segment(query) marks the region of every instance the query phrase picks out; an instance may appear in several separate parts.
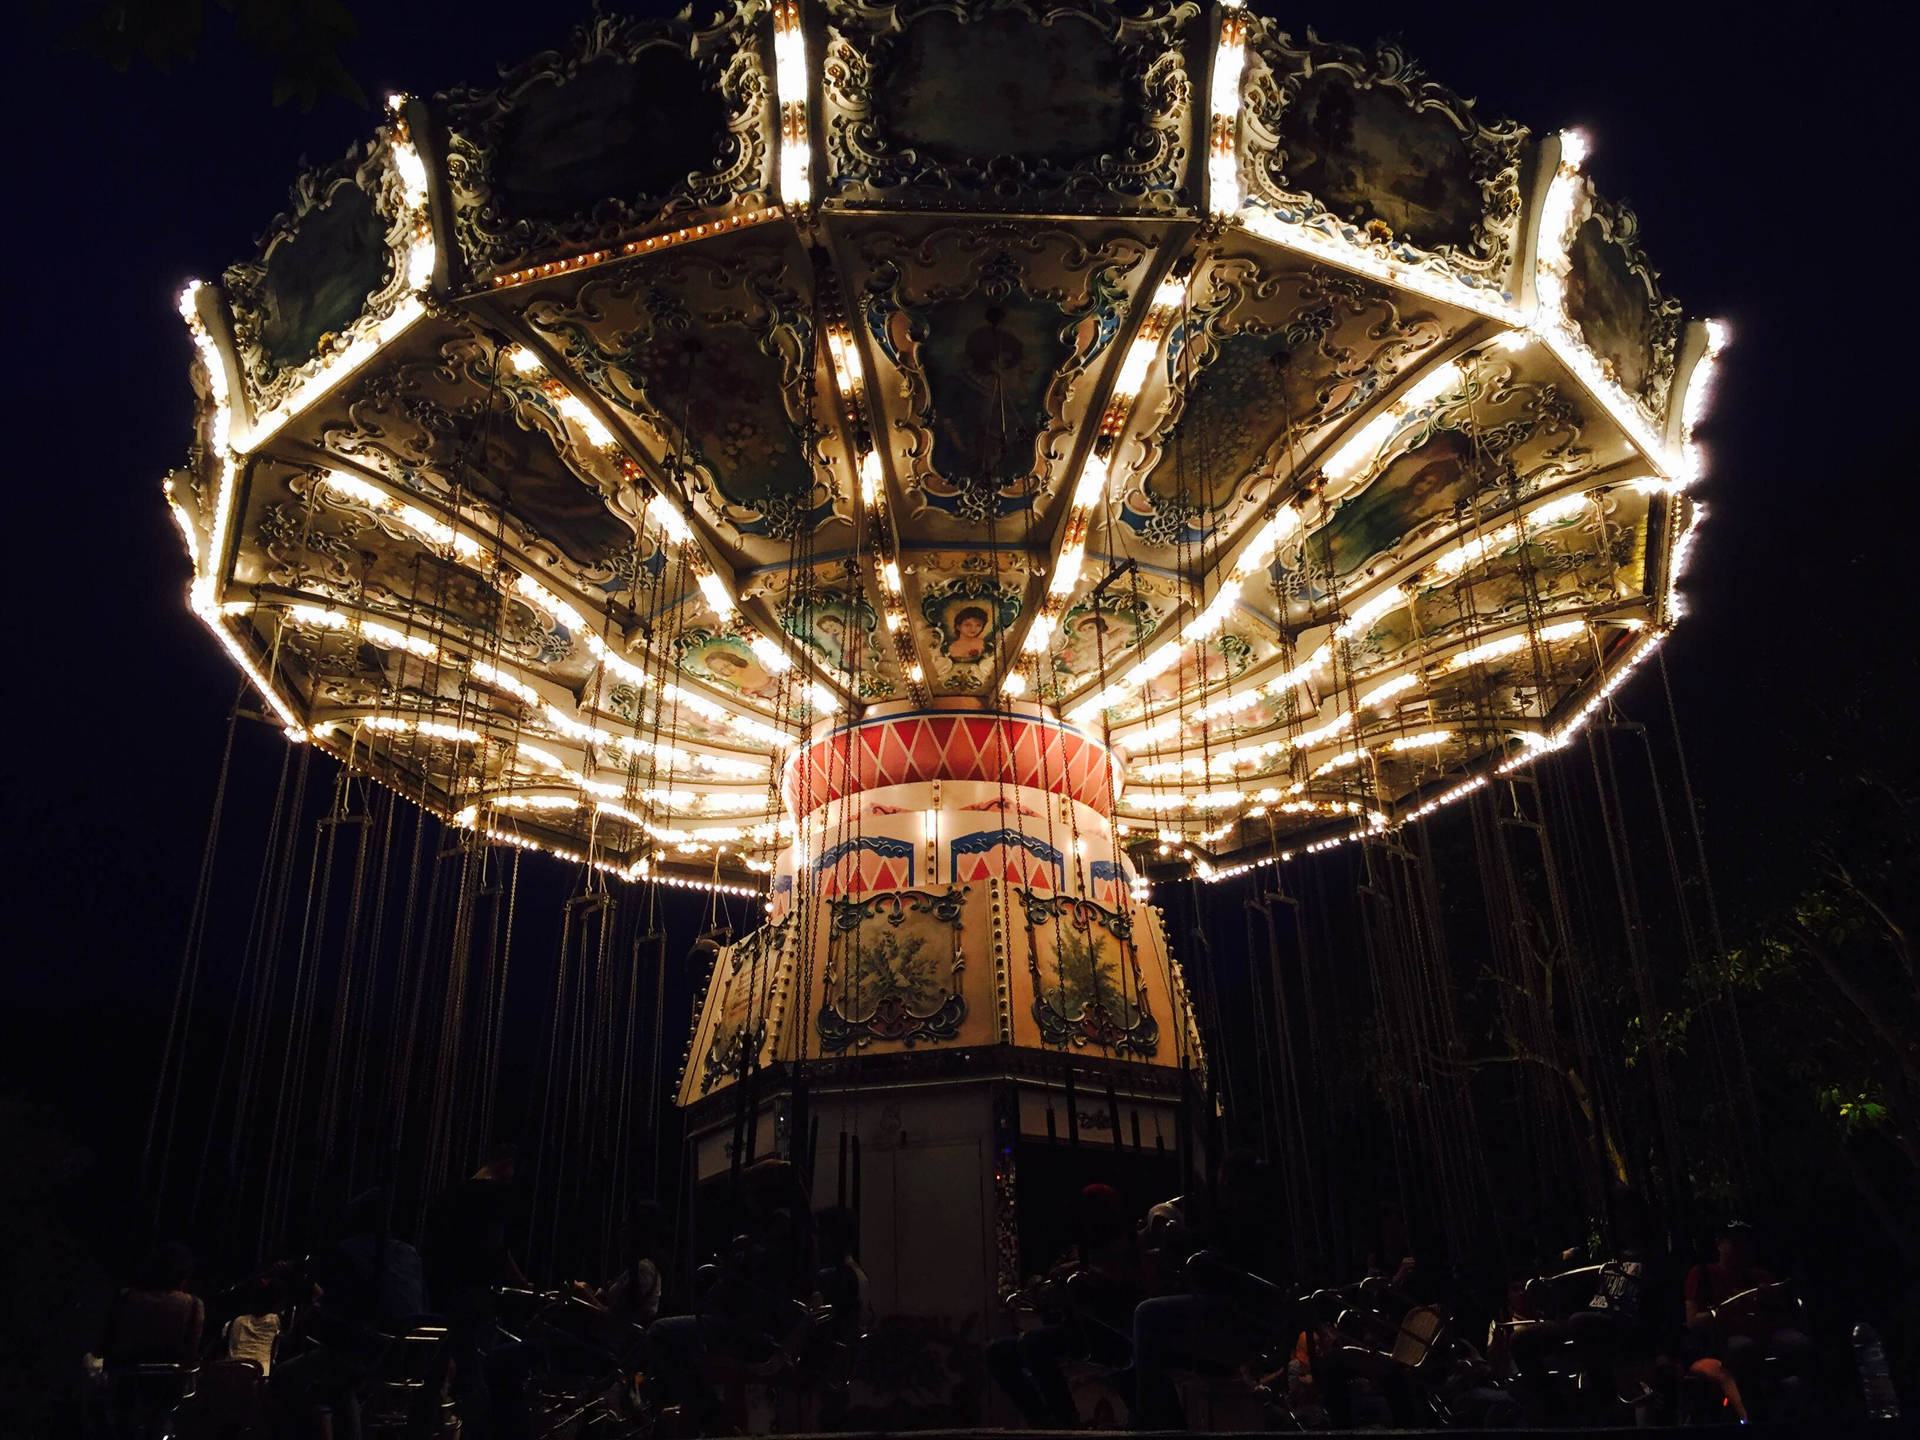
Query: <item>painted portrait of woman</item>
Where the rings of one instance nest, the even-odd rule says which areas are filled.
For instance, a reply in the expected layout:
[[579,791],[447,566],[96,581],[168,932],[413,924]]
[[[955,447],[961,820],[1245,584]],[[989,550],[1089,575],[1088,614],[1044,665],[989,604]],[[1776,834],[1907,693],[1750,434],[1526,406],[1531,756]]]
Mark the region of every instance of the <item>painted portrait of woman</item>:
[[707,641],[689,655],[687,668],[723,687],[754,698],[772,699],[776,690],[776,681],[750,652],[728,637],[718,637]]
[[993,627],[991,614],[983,604],[966,604],[957,609],[952,616],[953,637],[946,646],[947,656],[956,661],[977,661],[984,658]]

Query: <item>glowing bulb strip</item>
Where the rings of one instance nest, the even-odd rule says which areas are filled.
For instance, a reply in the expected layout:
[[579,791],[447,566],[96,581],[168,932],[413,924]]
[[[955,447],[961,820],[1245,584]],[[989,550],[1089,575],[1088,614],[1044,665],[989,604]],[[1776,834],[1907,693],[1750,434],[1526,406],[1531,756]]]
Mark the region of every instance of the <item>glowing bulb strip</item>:
[[1182,629],[1182,638],[1190,644],[1205,640],[1222,628],[1238,602],[1242,584],[1240,579],[1230,577],[1222,583],[1212,599],[1200,613]]
[[1312,771],[1312,778],[1319,778],[1344,768],[1348,768],[1362,761],[1371,753],[1367,747],[1360,746],[1336,754]]
[[1210,136],[1208,170],[1210,212],[1217,218],[1229,218],[1238,212],[1242,201],[1238,167],[1237,132],[1241,103],[1241,85],[1244,71],[1247,18],[1236,3],[1224,14],[1212,70],[1210,101]]
[[1566,278],[1571,271],[1571,251],[1591,188],[1581,172],[1587,149],[1585,137],[1576,130],[1560,133],[1561,158],[1542,205],[1534,279],[1536,304],[1529,326],[1627,434],[1648,460],[1670,474],[1680,468],[1676,457],[1655,430],[1645,410],[1609,375],[1602,359],[1590,348],[1567,310]]
[[675,246],[782,218],[786,212],[780,205],[747,210],[625,243],[615,249],[601,249],[496,274],[488,282],[491,288],[500,289],[549,278],[605,263]]
[[[291,739],[302,742],[308,735],[304,724],[226,624],[218,594],[238,482],[238,463],[232,443],[232,397],[225,359],[198,313],[204,282],[193,281],[183,289],[177,303],[206,376],[213,408],[208,441],[218,467],[213,514],[204,564],[198,563],[188,589],[188,607],[204,623],[283,724]],[[176,517],[189,537],[189,548],[192,553],[191,527],[176,505]]]
[[777,0],[773,13],[776,87],[780,109],[781,137],[779,155],[779,187],[782,204],[801,208],[811,203],[811,159],[807,112],[808,72],[805,37],[798,5],[794,0]]
[[1186,280],[1169,276],[1159,284],[1128,347],[1114,381],[1091,453],[1085,459],[1070,496],[1069,510],[1048,581],[1046,599],[1036,618],[1058,619],[1079,581],[1085,560],[1085,544],[1093,511],[1104,495],[1111,475],[1108,448],[1125,427],[1133,405],[1176,315],[1186,302]]
[[1500,554],[1529,536],[1533,532],[1563,523],[1585,512],[1593,498],[1586,492],[1558,497],[1538,506],[1512,521],[1486,531],[1435,557],[1421,574],[1450,579]]
[[1051,595],[1062,598],[1076,589],[1084,562],[1084,544],[1076,543],[1070,545],[1061,552],[1048,588]]
[[1401,823],[1416,823],[1430,814],[1485,787],[1490,781],[1482,774],[1453,787],[1435,796],[1404,816]]
[[198,545],[198,539],[191,516],[183,504],[177,498],[173,479],[170,475],[162,481],[162,490],[170,513],[183,539],[191,569],[197,574],[201,567]]
[[447,524],[432,514],[393,495],[382,487],[345,472],[333,470],[323,478],[324,485],[337,495],[371,509],[383,517],[397,522],[430,544],[472,565],[491,564],[491,556],[477,537]]
[[1396,584],[1373,596],[1354,609],[1349,616],[1333,630],[1333,639],[1346,640],[1369,629],[1380,617],[1406,604],[1409,596]]
[[720,578],[711,572],[705,572],[697,575],[697,586],[709,607],[720,621],[724,622],[737,612],[737,606]]
[[[567,737],[625,751],[630,755],[649,754],[665,761],[670,769],[680,767],[696,769],[716,777],[750,779],[764,777],[768,771],[767,762],[703,751],[691,751],[629,735],[620,735],[580,721],[545,699],[532,687],[486,660],[474,659],[466,664],[467,673],[480,683],[506,691],[539,712],[553,729]],[[317,606],[297,604],[288,608],[287,617],[297,624],[357,634],[371,643],[392,649],[402,649],[428,661],[453,668],[461,662],[425,636],[411,635],[385,624]],[[564,768],[564,762],[537,747],[522,745],[520,752],[551,768]],[[725,711],[708,718],[726,719]]]
[[1711,400],[1720,357],[1731,340],[1731,329],[1724,321],[1709,319],[1704,322],[1707,343],[1688,376],[1681,409],[1680,440],[1681,459],[1680,473],[1682,484],[1689,484],[1698,479],[1704,470],[1704,457],[1694,438],[1694,429],[1705,416]]
[[863,367],[852,337],[847,328],[836,320],[828,323],[823,327],[827,343],[830,363],[841,396],[851,405],[857,404],[864,391],[865,384]]
[[1241,208],[1236,222],[1250,233],[1284,247],[1429,298],[1515,325],[1525,324],[1525,313],[1506,294],[1409,259],[1397,258],[1391,249],[1366,239],[1361,227],[1348,225],[1326,214],[1303,222],[1255,204]]
[[1447,663],[1446,669],[1457,670],[1506,656],[1527,648],[1535,641],[1550,643],[1583,633],[1588,628],[1585,619],[1575,619],[1542,627],[1536,632],[1520,631],[1456,652]]
[[1344,481],[1366,470],[1378,457],[1382,449],[1394,436],[1445,397],[1466,387],[1466,375],[1458,361],[1448,360],[1423,373],[1383,411],[1372,417],[1320,465],[1329,480]]
[[590,444],[599,449],[609,451],[620,448],[617,438],[589,405],[559,380],[554,379],[547,382],[540,388],[562,416],[583,432]]

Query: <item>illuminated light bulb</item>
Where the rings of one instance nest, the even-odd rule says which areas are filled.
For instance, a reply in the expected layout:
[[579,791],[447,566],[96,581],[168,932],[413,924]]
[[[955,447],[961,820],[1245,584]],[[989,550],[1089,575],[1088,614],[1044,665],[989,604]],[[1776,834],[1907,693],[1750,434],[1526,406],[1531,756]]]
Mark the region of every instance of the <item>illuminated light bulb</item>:
[[1358,703],[1362,709],[1377,706],[1419,683],[1418,675],[1405,674],[1388,681],[1372,690],[1360,699]]
[[904,618],[899,612],[889,609],[885,615],[886,628],[890,632],[898,632],[904,622]]
[[922,683],[924,679],[924,670],[921,664],[915,662],[908,667],[907,675],[911,682],[917,684]]
[[715,615],[721,620],[725,620],[736,611],[737,607],[721,579],[710,571],[698,575],[697,586]]
[[1347,620],[1334,630],[1335,639],[1345,639],[1362,632],[1381,616],[1405,604],[1407,599],[1405,593],[1397,586],[1391,586],[1354,610]]
[[1234,568],[1235,576],[1243,579],[1267,565],[1282,544],[1301,528],[1300,514],[1290,507],[1277,512],[1251,540]]
[[1223,626],[1237,603],[1241,587],[1239,580],[1230,578],[1222,583],[1221,587],[1212,600],[1182,631],[1183,638],[1190,642],[1198,642],[1211,636]]
[[388,497],[382,489],[358,477],[335,470],[328,473],[325,483],[329,489],[346,498],[377,506],[385,504]]
[[1161,720],[1146,729],[1116,741],[1116,745],[1132,753],[1136,753],[1178,733],[1181,727],[1181,719],[1177,714]]
[[1363,747],[1357,747],[1335,755],[1312,772],[1315,778],[1355,765],[1365,758],[1369,752]]
[[[1518,652],[1531,644],[1531,639],[1525,632],[1497,639],[1455,654],[1448,665],[1448,669],[1459,669]],[[1536,634],[1542,643],[1554,642],[1584,632],[1586,628],[1585,620],[1573,620],[1542,627]]]
[[791,667],[791,660],[781,647],[769,637],[764,635],[756,635],[749,641],[749,647],[769,673],[774,674],[782,673]]
[[879,569],[884,586],[889,593],[897,596],[901,593],[902,585],[900,572],[896,562],[890,559],[883,562]]
[[1397,752],[1431,748],[1445,743],[1452,738],[1452,732],[1448,730],[1437,730],[1406,735],[1397,737],[1390,742],[1387,748]]
[[414,238],[407,254],[407,274],[410,287],[416,291],[425,290],[431,285],[436,259],[436,249],[432,240],[424,232]]
[[545,367],[543,362],[536,352],[525,346],[515,346],[510,353],[510,363],[515,371],[524,376],[534,376],[544,373]]
[[1574,127],[1560,132],[1560,165],[1577,169],[1583,166],[1590,152],[1590,141],[1585,132]]
[[474,660],[467,668],[467,673],[483,685],[492,685],[531,705],[540,704],[540,693],[533,687],[484,660]]
[[776,82],[781,102],[805,101],[808,79],[804,36],[796,7],[782,3],[775,11],[775,38]]
[[584,431],[590,443],[598,448],[612,449],[616,443],[614,435],[591,408],[578,396],[569,391],[554,397],[556,408],[568,419]]
[[1137,394],[1144,382],[1154,354],[1158,346],[1158,336],[1143,333],[1134,339],[1129,348],[1114,386],[1113,399],[1120,402],[1129,401]]
[[588,629],[578,612],[565,602],[523,572],[516,577],[514,588],[574,634],[586,634]]
[[1168,641],[1139,662],[1126,681],[1129,688],[1137,688],[1162,674],[1177,664],[1180,657],[1181,646],[1178,642]]
[[1045,650],[1054,632],[1056,622],[1052,616],[1043,614],[1034,621],[1023,642],[1023,649],[1029,653],[1040,653]]
[[882,468],[877,450],[869,450],[862,456],[859,468],[861,502],[870,509],[876,507],[880,500],[882,481]]
[[1049,589],[1050,593],[1057,595],[1068,595],[1077,586],[1084,559],[1084,544],[1074,544],[1061,551]]
[[1107,460],[1097,454],[1088,458],[1076,485],[1072,499],[1072,507],[1077,510],[1090,509],[1100,498],[1105,489],[1110,473]]
[[[1208,174],[1211,212],[1217,216],[1230,216],[1238,210],[1242,201],[1237,155],[1226,145],[1217,144],[1209,157]],[[1223,123],[1232,124],[1222,116]]]
[[1010,697],[1017,697],[1025,693],[1027,686],[1026,676],[1017,671],[1012,671],[1007,674],[1002,684],[1002,692]]
[[679,511],[663,492],[656,492],[647,503],[646,511],[660,526],[670,540],[679,544],[685,544],[693,540],[693,534],[686,521]]
[[813,682],[808,685],[807,695],[814,708],[826,714],[837,713],[841,707],[839,699],[828,687],[818,682]]
[[392,146],[391,151],[395,167],[401,178],[404,202],[410,209],[419,209],[426,203],[428,189],[428,177],[425,164],[414,145],[401,140]]
[[1330,479],[1344,480],[1361,471],[1373,460],[1387,440],[1415,413],[1464,384],[1464,376],[1457,362],[1450,360],[1435,367],[1421,376],[1385,411],[1372,418],[1325,462],[1321,469]]

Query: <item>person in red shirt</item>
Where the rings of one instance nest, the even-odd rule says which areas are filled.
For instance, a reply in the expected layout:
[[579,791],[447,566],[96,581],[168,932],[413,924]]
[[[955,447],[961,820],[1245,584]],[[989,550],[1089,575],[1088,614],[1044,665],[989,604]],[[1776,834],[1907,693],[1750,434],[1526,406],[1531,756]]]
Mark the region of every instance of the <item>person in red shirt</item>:
[[1760,1364],[1771,1355],[1785,1375],[1796,1378],[1806,1374],[1812,1341],[1793,1325],[1793,1305],[1772,1273],[1758,1264],[1753,1227],[1737,1219],[1722,1227],[1716,1239],[1716,1261],[1693,1266],[1685,1281],[1685,1317],[1696,1358],[1692,1369],[1720,1382],[1736,1412],[1744,1411],[1743,1393],[1752,1395]]

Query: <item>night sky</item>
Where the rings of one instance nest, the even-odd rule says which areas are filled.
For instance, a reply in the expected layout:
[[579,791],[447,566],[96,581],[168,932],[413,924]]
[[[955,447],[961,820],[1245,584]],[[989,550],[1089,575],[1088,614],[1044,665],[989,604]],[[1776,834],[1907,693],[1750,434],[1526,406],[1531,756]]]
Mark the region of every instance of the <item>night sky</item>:
[[[1807,14],[1634,5],[1500,6],[1303,7],[1293,23],[1353,43],[1395,32],[1435,77],[1536,129],[1585,126],[1599,187],[1639,212],[1647,250],[1690,315],[1723,316],[1734,329],[1709,427],[1708,518],[1686,586],[1691,614],[1667,649],[1725,906],[1736,916],[1791,874],[1801,831],[1818,819],[1819,783],[1795,784],[1839,739],[1907,732],[1900,720],[1843,716],[1836,693],[1893,716],[1911,700],[1913,467],[1906,451],[1911,81],[1904,5],[1828,6]],[[158,490],[190,439],[189,344],[173,300],[185,279],[217,277],[279,209],[304,156],[327,161],[370,132],[377,115],[334,100],[307,114],[270,104],[271,72],[240,45],[214,5],[199,62],[166,76],[61,51],[47,6],[13,34],[6,274],[11,282],[8,589],[17,647],[9,678],[9,957],[0,1080],[43,1098],[69,1098],[91,1127],[118,1096],[137,1110],[153,1083],[150,1054],[124,1038],[154,1035],[176,965],[236,673],[184,607],[187,562]],[[360,4],[361,35],[344,57],[370,97],[488,78],[494,65],[561,42],[582,5]],[[263,807],[274,758],[258,738],[235,804]],[[1663,703],[1653,667],[1622,696],[1628,711],[1650,721]]]

